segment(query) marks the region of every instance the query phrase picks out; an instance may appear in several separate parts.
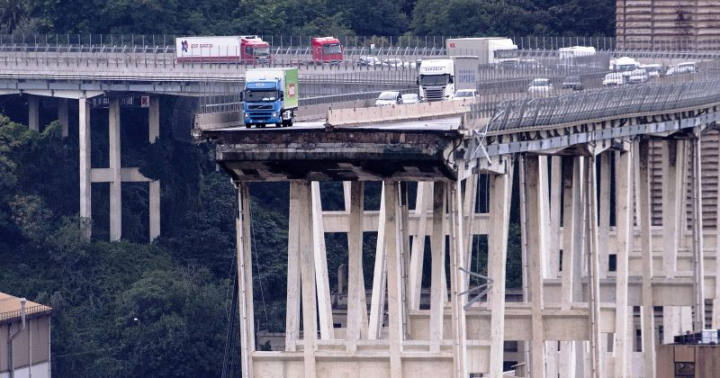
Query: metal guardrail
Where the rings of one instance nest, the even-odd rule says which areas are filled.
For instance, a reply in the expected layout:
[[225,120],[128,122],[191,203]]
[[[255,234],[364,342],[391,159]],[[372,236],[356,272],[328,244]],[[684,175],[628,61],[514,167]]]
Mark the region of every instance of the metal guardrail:
[[[38,305],[36,306],[27,307],[25,311],[26,316],[53,310],[49,307],[44,305]],[[22,314],[21,310],[12,311],[0,313],[0,323],[4,322],[8,320],[13,319],[20,318]]]
[[[720,79],[716,78],[711,80],[665,84],[653,84],[630,86],[608,89],[587,90],[582,92],[557,97],[535,98],[516,101],[505,101],[499,104],[494,115],[485,128],[487,132],[500,132],[535,127],[562,124],[635,114],[646,114],[709,104],[720,102]],[[484,114],[478,109],[472,109],[470,113],[471,118],[483,118]]]

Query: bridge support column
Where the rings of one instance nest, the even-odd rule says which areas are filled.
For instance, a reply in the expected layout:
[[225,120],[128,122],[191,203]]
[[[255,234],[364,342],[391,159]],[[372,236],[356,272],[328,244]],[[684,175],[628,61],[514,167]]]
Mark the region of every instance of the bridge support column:
[[79,160],[80,182],[80,207],[81,229],[83,235],[88,241],[91,237],[92,230],[91,181],[91,144],[90,107],[86,98],[79,98]]
[[298,193],[300,212],[299,240],[301,273],[303,334],[304,371],[306,377],[316,377],[316,362],[315,358],[317,334],[317,309],[315,264],[313,246],[313,228],[312,215],[312,201],[311,184],[307,182],[296,183],[296,189]]
[[633,228],[632,173],[632,144],[629,151],[622,151],[617,153],[615,162],[616,172],[616,195],[615,199],[616,211],[617,247],[616,252],[616,305],[615,328],[615,342],[614,346],[615,362],[614,377],[623,378],[632,376],[632,356],[631,352],[632,338],[628,338],[628,318],[632,319],[632,309],[629,305],[628,294],[629,255],[632,250],[634,235]]
[[445,297],[442,282],[443,277],[442,273],[445,269],[445,235],[443,227],[444,217],[446,205],[446,184],[442,182],[435,182],[433,192],[433,215],[431,245],[431,254],[432,258],[431,267],[431,301],[430,324],[430,348],[431,352],[439,352],[441,343],[443,339],[443,318]]
[[705,329],[704,276],[704,262],[703,219],[701,165],[701,148],[700,135],[695,135],[692,141],[692,158],[691,162],[692,166],[692,217],[693,215],[692,229],[693,243],[692,241],[693,257],[694,301],[694,313],[693,328],[696,332]]
[[[450,188],[449,204],[450,212],[450,264],[451,294],[450,299],[452,312],[453,336],[453,350],[454,370],[456,378],[464,378],[468,376],[467,330],[464,306],[467,302],[467,297],[459,294],[467,290],[466,280],[460,269],[468,269],[465,259],[463,232],[464,216],[462,208],[462,187],[459,180],[449,184]],[[476,176],[472,176],[467,180],[472,180]]]
[[595,156],[590,156],[586,162],[586,194],[585,198],[586,214],[586,230],[587,257],[589,296],[588,300],[589,304],[590,337],[590,376],[594,378],[602,378],[604,369],[603,362],[605,354],[601,337],[600,316],[600,264],[599,260],[597,210],[596,171]]
[[290,198],[289,209],[288,254],[287,288],[285,350],[289,352],[295,352],[297,349],[297,341],[299,340],[300,324],[300,292],[301,284],[300,280],[301,274],[300,243],[300,224],[303,223],[302,212],[302,189],[298,182],[291,181],[289,191]]
[[[677,140],[669,139],[663,143],[663,178],[666,184],[662,185],[663,191],[662,201],[663,233],[663,257],[665,276],[671,279],[675,277],[677,266],[678,230],[678,205],[680,192],[678,194],[678,168],[677,164],[678,146]],[[670,329],[674,326],[665,322],[664,329]],[[681,167],[680,172],[685,172]]]
[[654,320],[654,311],[651,281],[653,277],[652,249],[651,226],[650,181],[651,177],[649,164],[650,154],[650,142],[647,138],[639,141],[638,157],[639,161],[638,165],[639,171],[637,175],[638,181],[638,220],[640,224],[641,234],[642,266],[642,348],[644,355],[644,377],[655,377],[655,366],[656,362]]
[[532,303],[531,327],[532,333],[530,352],[530,374],[535,378],[545,378],[545,363],[544,331],[542,317],[543,307],[543,274],[545,270],[545,250],[547,246],[545,242],[545,206],[541,203],[547,199],[546,192],[547,185],[546,177],[542,173],[547,171],[541,169],[541,159],[535,155],[525,155],[524,160],[525,187],[520,189],[526,192],[522,206],[526,208],[526,227],[522,230],[526,235],[528,246],[530,295]]
[[32,130],[36,131],[40,131],[40,97],[32,95],[28,97],[28,127]]
[[386,199],[385,198],[386,185],[382,184],[381,199],[379,214],[379,221],[376,245],[376,252],[373,276],[373,283],[368,332],[368,339],[373,340],[379,339],[382,331],[383,324],[387,282],[387,259],[386,261],[387,252],[385,246]]
[[334,332],[328,274],[324,227],[322,219],[322,209],[319,182],[311,182],[311,197],[313,232],[313,247],[317,290],[320,331],[322,340],[329,340],[334,338]]
[[68,103],[68,99],[62,98],[58,100],[58,119],[61,125],[62,129],[62,137],[64,138],[69,136],[69,118],[68,109],[69,111]]
[[[161,232],[160,205],[160,180],[149,181],[149,238],[151,242],[157,238]],[[160,117],[160,102],[158,96],[151,96],[149,106],[149,115],[148,119],[149,123],[149,143],[154,144],[159,137]]]
[[242,378],[250,378],[254,377],[252,354],[255,350],[254,311],[253,294],[251,239],[250,198],[249,187],[247,183],[239,183],[237,190],[236,239],[236,254],[238,289],[240,336]]
[[419,182],[417,188],[416,205],[414,213],[419,216],[416,229],[413,235],[411,255],[410,272],[409,278],[410,284],[409,297],[411,310],[419,310],[421,297],[422,283],[422,274],[423,270],[425,245],[427,230],[427,220],[428,208],[432,206],[431,202],[433,186],[432,182]]
[[122,183],[121,170],[121,133],[120,106],[119,99],[114,98],[110,100],[109,109],[109,166],[111,175],[110,190],[110,241],[117,241],[121,239],[122,235],[122,192],[121,187]]
[[499,175],[490,175],[490,213],[488,249],[488,276],[493,281],[488,301],[490,308],[490,377],[501,378],[503,374],[503,368],[505,313],[505,286],[510,204],[512,189],[512,164],[508,169],[509,174]]
[[[583,248],[582,242],[584,233],[583,224],[583,218],[584,210],[582,205],[584,157],[580,156],[574,157],[564,157],[562,162],[564,198],[563,211],[563,249],[562,262],[561,305],[564,310],[569,310],[572,304],[582,301],[582,285],[581,281]],[[582,356],[583,341],[562,341],[561,348],[559,369],[562,377],[582,377],[582,373],[578,374],[578,368],[583,365],[577,363],[578,356]]]
[[[613,156],[611,152],[604,152],[600,157],[599,165],[600,171],[600,193],[599,210],[598,231],[600,240],[605,241],[609,239],[610,219],[610,211],[611,205],[610,201],[611,183],[611,158]],[[598,249],[598,256],[600,265],[599,274],[601,279],[606,278],[609,270],[609,248],[606,246]]]
[[[399,196],[399,183],[391,181],[386,181],[384,195],[386,209],[385,214],[385,248],[387,256],[387,264],[388,308],[390,363],[390,378],[403,378],[401,356],[403,339],[405,334],[402,321],[403,317],[402,277],[401,264],[399,232],[398,224],[399,218],[398,204]],[[433,333],[433,326],[431,318],[431,336]],[[433,302],[433,307],[437,302]],[[442,329],[439,334],[442,335]]]
[[357,343],[361,336],[361,325],[362,319],[361,312],[367,310],[362,308],[360,298],[365,295],[365,291],[361,278],[363,274],[362,259],[363,229],[364,195],[364,182],[351,182],[350,209],[350,220],[348,236],[348,298],[347,309],[346,342],[347,340],[346,350],[351,353],[357,351]]

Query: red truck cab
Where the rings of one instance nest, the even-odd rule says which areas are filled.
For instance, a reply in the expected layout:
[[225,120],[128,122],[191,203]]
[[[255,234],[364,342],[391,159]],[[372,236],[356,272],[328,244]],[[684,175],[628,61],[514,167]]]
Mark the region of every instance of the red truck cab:
[[313,62],[316,64],[340,64],[343,60],[343,47],[338,39],[333,37],[316,37],[312,39]]
[[270,52],[270,47],[268,43],[264,41],[258,36],[252,35],[254,36],[241,36],[241,62],[249,64],[271,64],[272,60]]

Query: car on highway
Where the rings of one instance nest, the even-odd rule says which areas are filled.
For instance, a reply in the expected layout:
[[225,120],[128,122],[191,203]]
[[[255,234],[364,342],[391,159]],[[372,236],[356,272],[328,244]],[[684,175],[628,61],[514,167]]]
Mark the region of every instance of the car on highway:
[[618,73],[612,73],[608,74],[604,77],[603,82],[602,81],[603,86],[617,86],[624,85],[626,81],[626,77],[620,72],[616,72]]
[[371,56],[362,56],[357,60],[356,65],[359,66],[367,66],[369,67],[382,66],[382,62],[377,57]]
[[565,89],[579,90],[583,90],[584,88],[583,82],[579,76],[569,76],[564,79],[564,80],[562,84],[562,88]]
[[472,89],[462,89],[456,91],[452,99],[455,100],[469,100],[475,98],[477,95],[477,91]]
[[554,88],[549,78],[538,78],[533,80],[530,84],[528,88],[528,93],[545,93],[549,92]]
[[656,78],[661,76],[662,74],[662,65],[660,64],[644,64],[646,65],[641,65],[640,69],[641,68],[646,70],[648,74],[649,78]]
[[649,76],[647,70],[640,68],[630,72],[630,74],[627,78],[627,82],[633,84],[645,83],[649,80]]
[[418,95],[414,93],[410,94],[402,94],[401,98],[402,104],[416,104],[420,103],[420,100]]
[[669,69],[666,73],[666,75],[689,74],[697,72],[697,66],[695,62],[685,62],[679,64],[676,66]]
[[402,104],[403,102],[401,93],[398,91],[385,91],[381,92],[375,102],[375,106],[387,106],[391,105]]

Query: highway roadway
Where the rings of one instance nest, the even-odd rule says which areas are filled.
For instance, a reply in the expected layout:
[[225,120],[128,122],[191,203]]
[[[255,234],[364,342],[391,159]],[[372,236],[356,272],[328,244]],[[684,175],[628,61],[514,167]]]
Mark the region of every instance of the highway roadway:
[[[441,131],[456,130],[460,127],[461,117],[454,117],[442,118],[427,120],[416,120],[392,122],[386,122],[381,125],[375,125],[371,124],[354,126],[343,126],[335,128],[347,129],[370,130],[437,130]],[[300,122],[289,128],[279,128],[272,126],[267,126],[263,128],[254,127],[249,129],[243,126],[227,128],[215,131],[228,132],[236,132],[240,131],[247,132],[270,131],[285,132],[292,132],[296,130],[302,131],[306,130],[321,129],[325,128],[325,120],[319,120],[317,121]]]

